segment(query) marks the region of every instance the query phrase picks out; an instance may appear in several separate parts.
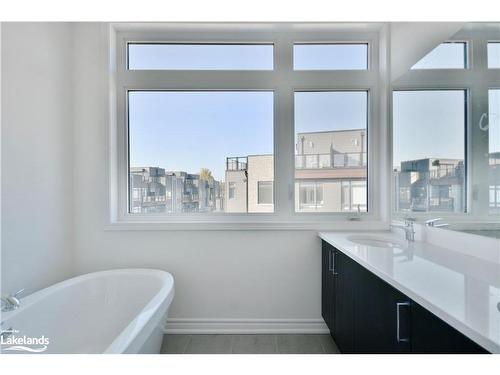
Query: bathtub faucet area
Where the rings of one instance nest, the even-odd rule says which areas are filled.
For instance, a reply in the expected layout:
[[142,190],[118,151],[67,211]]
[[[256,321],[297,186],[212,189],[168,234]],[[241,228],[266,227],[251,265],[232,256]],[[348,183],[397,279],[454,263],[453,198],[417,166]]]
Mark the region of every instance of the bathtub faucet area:
[[20,301],[18,297],[19,296],[24,292],[24,288],[15,293],[7,295],[8,296],[1,297],[2,306],[1,311],[4,312],[15,310],[20,306]]

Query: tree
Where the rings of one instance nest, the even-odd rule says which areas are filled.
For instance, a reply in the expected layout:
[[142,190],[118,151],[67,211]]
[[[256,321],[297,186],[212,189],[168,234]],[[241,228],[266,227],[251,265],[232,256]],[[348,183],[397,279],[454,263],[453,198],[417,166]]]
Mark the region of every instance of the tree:
[[202,168],[200,172],[200,180],[210,181],[214,179],[213,178],[211,171],[207,168]]

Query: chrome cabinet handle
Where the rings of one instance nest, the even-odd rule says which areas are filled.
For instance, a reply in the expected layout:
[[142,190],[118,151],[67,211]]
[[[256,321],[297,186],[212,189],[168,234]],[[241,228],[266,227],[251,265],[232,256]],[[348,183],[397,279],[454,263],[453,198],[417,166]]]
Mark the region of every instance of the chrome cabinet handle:
[[396,303],[396,311],[397,319],[396,326],[397,324],[396,330],[397,328],[396,337],[398,343],[403,342],[408,342],[411,340],[407,337],[408,338],[401,338],[400,333],[400,310],[401,306],[410,306],[410,303],[408,302],[398,302],[400,303]]
[[335,252],[332,250],[330,250],[329,253],[329,271],[333,274],[331,275],[335,275],[339,274],[335,271],[335,262],[336,252]]

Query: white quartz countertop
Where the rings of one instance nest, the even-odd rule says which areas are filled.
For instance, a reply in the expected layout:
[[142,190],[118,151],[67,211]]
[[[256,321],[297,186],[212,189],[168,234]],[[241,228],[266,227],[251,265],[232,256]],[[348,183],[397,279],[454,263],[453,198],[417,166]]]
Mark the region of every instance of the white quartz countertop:
[[[424,242],[416,241],[408,244],[394,233],[387,231],[375,231],[371,232],[320,232],[318,236],[388,283],[477,343],[492,353],[500,353],[500,264],[460,253]],[[355,243],[348,238],[355,236],[373,237],[390,240],[396,243],[396,247],[377,247]]]

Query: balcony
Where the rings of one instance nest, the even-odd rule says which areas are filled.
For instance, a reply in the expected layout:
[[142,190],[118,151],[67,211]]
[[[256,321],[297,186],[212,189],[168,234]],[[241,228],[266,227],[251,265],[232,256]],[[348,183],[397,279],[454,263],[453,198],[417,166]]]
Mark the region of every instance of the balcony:
[[365,168],[367,164],[366,153],[346,153],[324,154],[317,154],[295,155],[295,169],[304,169],[349,168]]
[[229,157],[227,158],[226,159],[226,170],[229,171],[243,171],[247,170],[247,166],[248,162],[247,157]]
[[449,166],[445,167],[441,166],[440,168],[431,170],[429,171],[429,175],[430,179],[434,179],[463,177],[462,169],[458,167],[453,166]]

